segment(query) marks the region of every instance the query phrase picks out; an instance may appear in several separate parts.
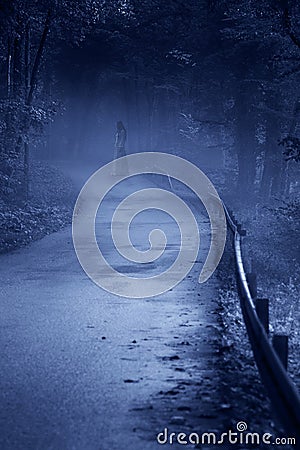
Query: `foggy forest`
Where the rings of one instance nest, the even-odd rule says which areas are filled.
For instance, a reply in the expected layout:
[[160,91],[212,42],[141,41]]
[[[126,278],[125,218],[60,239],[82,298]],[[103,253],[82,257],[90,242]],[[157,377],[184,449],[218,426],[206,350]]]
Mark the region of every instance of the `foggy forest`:
[[[187,280],[165,302],[158,299],[161,317],[151,310],[148,322],[143,322],[152,303],[113,303],[97,313],[96,299],[103,294],[82,280],[84,275],[76,265],[70,234],[74,205],[79,191],[93,171],[115,159],[116,123],[121,121],[126,131],[126,154],[161,152],[185,158],[204,171],[237,221],[247,231],[244,251],[257,278],[258,297],[270,300],[270,332],[289,335],[288,372],[296,388],[300,388],[299,295],[300,34],[300,2],[284,0],[0,0],[0,210],[1,312],[0,333],[9,356],[1,364],[5,373],[1,382],[1,449],[155,449],[154,436],[166,426],[195,428],[195,420],[205,431],[225,429],[244,419],[252,429],[284,435],[259,378],[246,333],[237,293],[231,240],[229,230],[222,260],[204,296],[214,298],[212,306],[197,306],[202,291],[189,301]],[[134,335],[135,326],[147,330],[151,321],[162,341],[175,338],[161,350],[162,343],[155,334],[144,338],[144,344],[153,339],[154,352],[160,355],[160,363],[145,361],[150,373],[142,374],[139,363],[130,375],[125,374],[128,362],[142,340],[141,334]],[[131,393],[106,399],[106,389],[120,389],[101,372],[114,359],[111,371]],[[212,356],[203,364],[209,372],[203,375],[195,351],[207,339]],[[111,323],[110,308],[120,311],[120,330],[112,337],[106,329],[106,320]],[[100,368],[91,349],[109,344]],[[203,325],[204,337],[199,336],[199,324],[192,322],[203,314],[214,317]],[[64,383],[63,364],[67,367],[66,378],[74,388],[73,399]],[[129,403],[143,395],[149,400],[135,404]],[[135,310],[122,320],[123,308]],[[124,409],[127,405],[131,415],[124,421]],[[127,344],[125,358],[118,346]],[[88,299],[86,307],[80,307],[86,294]],[[96,385],[94,397],[87,387]],[[148,376],[151,382],[139,388]],[[178,324],[186,318],[190,325]],[[126,420],[131,428],[124,431]]]

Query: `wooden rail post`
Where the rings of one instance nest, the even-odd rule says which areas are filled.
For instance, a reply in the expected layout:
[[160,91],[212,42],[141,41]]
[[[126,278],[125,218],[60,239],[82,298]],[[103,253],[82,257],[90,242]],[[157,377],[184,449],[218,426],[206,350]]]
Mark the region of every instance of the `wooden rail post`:
[[257,278],[255,273],[246,273],[247,282],[248,284],[251,296],[254,299],[256,299],[257,295]]
[[255,303],[255,307],[257,315],[261,323],[267,334],[269,333],[269,299],[265,298],[261,299],[256,299]]
[[242,226],[239,222],[237,225],[237,230],[241,237],[242,236],[246,236],[246,230],[242,228]]
[[288,362],[288,337],[289,336],[280,334],[275,334],[272,339],[273,347],[282,363],[286,370],[287,370]]

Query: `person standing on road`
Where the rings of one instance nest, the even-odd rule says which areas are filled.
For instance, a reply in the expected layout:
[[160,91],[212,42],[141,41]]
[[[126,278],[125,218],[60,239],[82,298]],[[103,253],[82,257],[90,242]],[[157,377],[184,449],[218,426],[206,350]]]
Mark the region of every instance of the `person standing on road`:
[[115,140],[115,159],[126,155],[125,148],[126,141],[127,137],[127,133],[122,121],[118,121],[117,124],[117,128]]
[[[122,121],[118,121],[117,124],[117,128],[115,138],[115,143],[114,160],[115,160],[121,157],[126,156],[125,146],[127,137],[127,132]],[[114,171],[114,175],[118,175],[123,174],[128,172],[128,170],[127,161],[124,161],[122,165],[122,171],[118,170],[118,173],[116,173],[116,167],[115,165]]]

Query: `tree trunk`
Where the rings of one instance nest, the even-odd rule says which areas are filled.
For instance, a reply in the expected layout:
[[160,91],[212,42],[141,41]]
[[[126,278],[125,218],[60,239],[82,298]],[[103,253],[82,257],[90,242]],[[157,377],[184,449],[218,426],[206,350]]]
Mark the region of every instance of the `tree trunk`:
[[[267,117],[266,136],[265,153],[262,178],[260,188],[260,194],[264,200],[270,200],[270,198],[280,194],[282,177],[283,161],[283,157],[278,142],[280,126],[280,118],[274,113],[269,113]],[[278,106],[278,93],[276,93],[276,97],[271,98],[271,103],[269,106],[269,110],[274,109]]]
[[8,40],[8,44],[7,63],[7,96],[8,100],[11,96],[12,80],[12,47],[11,38],[9,35]]
[[157,122],[157,136],[158,140],[157,143],[156,150],[162,152],[166,151],[168,146],[167,131],[167,125],[168,121],[167,112],[167,97],[168,91],[164,88],[160,88],[158,94],[158,99]]
[[22,80],[23,67],[22,50],[22,42],[21,35],[18,31],[14,39],[13,48],[13,62],[12,75],[13,79],[12,88],[13,96],[14,100],[18,100],[22,98],[23,85]]
[[246,197],[248,200],[254,197],[254,184],[256,168],[256,155],[257,151],[255,139],[255,135],[256,117],[252,107],[249,103],[249,99],[253,97],[246,88],[241,87],[238,97],[236,100],[236,119],[237,123],[236,128],[236,145],[238,164],[238,183],[237,185],[238,191],[242,197]]
[[147,151],[152,151],[153,149],[153,128],[154,106],[154,101],[155,103],[154,95],[153,86],[148,84],[150,83],[146,81],[145,90],[147,109],[146,108],[147,131],[147,139],[145,143],[146,152]]
[[[25,96],[25,103],[26,103],[29,90],[30,86],[29,87],[30,67],[30,25],[28,21],[25,30],[25,47],[24,51],[25,65],[25,90],[24,88]],[[24,176],[25,194],[25,198],[28,199],[29,193],[29,147],[28,142],[24,142]],[[27,124],[27,128],[29,128],[29,120],[26,116]]]
[[[25,45],[25,56],[26,60],[25,65],[25,90],[26,88],[25,104],[29,107],[31,106],[33,98],[34,90],[36,86],[38,72],[40,65],[45,44],[48,33],[50,29],[51,12],[49,9],[46,19],[43,32],[41,38],[34,62],[34,63],[30,79],[30,84],[27,91],[27,85],[29,81],[30,53],[30,32],[29,23],[26,29],[25,38],[27,42]],[[25,192],[25,196],[26,200],[28,199],[29,191],[29,146],[28,142],[24,142],[24,174]],[[27,124],[27,129],[29,128],[29,124]]]
[[30,81],[30,86],[27,98],[26,105],[30,106],[32,102],[34,90],[36,85],[37,80],[37,76],[41,60],[47,36],[50,29],[51,16],[51,12],[49,9],[46,19],[45,23],[44,28],[40,42],[35,58],[31,76]]
[[30,78],[30,26],[29,21],[26,25],[25,32],[25,47],[24,51],[25,65],[25,101],[26,101],[30,86],[29,82]]
[[139,94],[139,76],[137,64],[136,63],[134,68],[135,72],[134,83],[135,98],[135,102],[136,122],[136,130],[137,140],[136,138],[137,146],[137,151],[140,152],[142,151],[141,146],[141,130],[141,120],[140,115]]

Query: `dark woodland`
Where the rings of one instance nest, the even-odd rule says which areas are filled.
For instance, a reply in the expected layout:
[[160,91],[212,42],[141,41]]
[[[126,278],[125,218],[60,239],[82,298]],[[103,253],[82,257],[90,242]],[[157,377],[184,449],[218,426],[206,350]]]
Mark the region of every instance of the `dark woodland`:
[[[296,94],[298,85],[300,41],[298,25],[299,19],[299,5],[286,1],[249,2],[195,1],[184,2],[84,1],[25,2],[9,1],[1,3],[1,197],[24,199],[29,195],[31,159],[78,158],[83,155],[104,160],[110,155],[101,155],[101,147],[110,144],[111,130],[106,123],[123,116],[131,135],[130,148],[131,152],[161,150],[177,153],[184,152],[196,161],[200,151],[213,158],[216,152],[227,169],[236,173],[240,196],[262,203],[274,196],[287,199],[297,189],[296,164],[299,159],[299,102]],[[222,148],[220,156],[215,148]]]
[[[222,198],[247,230],[246,253],[257,276],[259,296],[269,298],[272,305],[270,314],[271,330],[290,335],[289,372],[296,386],[300,387],[299,299],[300,85],[300,2],[286,0],[0,0],[0,257],[13,257],[15,252],[27,251],[42,238],[70,226],[74,204],[79,189],[91,171],[114,159],[114,141],[116,122],[123,121],[127,132],[126,153],[164,152],[183,157],[200,167],[211,179]],[[217,360],[223,430],[232,423],[233,417],[265,431],[276,429],[277,423],[259,380],[245,332],[237,298],[230,243],[228,242],[217,275],[217,322],[212,325],[219,351]],[[4,433],[1,449],[115,449],[107,443],[101,448],[92,432],[90,442],[83,437],[49,441],[32,440],[27,434],[22,443],[16,427],[12,434]],[[197,402],[192,391],[190,402],[174,413],[168,402],[163,410],[157,398],[151,404],[153,411],[143,412],[143,421],[151,421],[156,432],[163,428],[158,409],[167,423],[167,416],[183,416]],[[157,448],[131,445],[124,437],[124,448],[135,450]],[[204,410],[196,416],[208,426]],[[106,335],[100,330],[98,338],[104,344]],[[6,309],[10,301],[3,287]],[[125,383],[135,383],[135,377],[126,379]],[[170,388],[164,398],[174,397]],[[8,260],[13,274],[15,262]],[[148,440],[150,432],[141,427]],[[94,327],[87,318],[86,327]],[[17,263],[16,274],[22,272]]]

